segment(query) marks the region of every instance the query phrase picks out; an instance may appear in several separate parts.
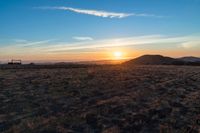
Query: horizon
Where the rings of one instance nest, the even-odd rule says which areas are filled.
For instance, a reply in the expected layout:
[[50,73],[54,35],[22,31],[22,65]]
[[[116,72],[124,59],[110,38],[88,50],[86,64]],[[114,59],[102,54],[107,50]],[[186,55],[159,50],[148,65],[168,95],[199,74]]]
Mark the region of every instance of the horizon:
[[196,56],[186,56],[174,57],[168,56],[157,54],[143,54],[145,55],[141,55],[133,58],[132,57],[120,59],[105,59],[89,60],[26,60],[16,59],[4,60],[0,60],[0,64],[6,64],[12,60],[21,60],[22,64],[28,64],[32,63],[41,64],[46,64],[63,63],[84,63],[88,64],[93,63],[97,63],[97,65],[99,61],[100,64],[104,62],[106,64],[118,64],[128,61],[133,60],[140,57],[145,56],[156,56],[156,55],[160,56],[173,58],[175,59],[191,57],[194,58],[199,58],[200,60],[200,57]]
[[20,59],[26,61],[35,62],[39,61],[46,62],[70,62],[91,61],[132,59],[147,54],[157,54],[177,58],[187,56],[191,56],[200,57],[200,31],[200,18],[198,13],[200,12],[200,1],[196,0],[187,0],[151,1],[143,0],[139,1],[133,0],[121,1],[117,1],[112,0],[108,2],[105,0],[100,1],[80,0],[74,1],[58,0],[40,0],[28,1],[24,0],[18,1],[6,0],[8,1],[0,1],[0,13],[1,19],[0,24],[1,28],[0,35],[0,62],[10,61],[12,59]]

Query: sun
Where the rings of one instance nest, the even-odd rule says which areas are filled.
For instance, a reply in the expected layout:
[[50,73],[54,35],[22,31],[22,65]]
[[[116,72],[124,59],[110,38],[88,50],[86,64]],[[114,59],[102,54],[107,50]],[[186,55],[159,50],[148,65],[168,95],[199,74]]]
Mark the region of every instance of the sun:
[[114,52],[113,53],[113,54],[116,60],[117,59],[122,59],[123,55],[124,54],[120,51],[116,51]]

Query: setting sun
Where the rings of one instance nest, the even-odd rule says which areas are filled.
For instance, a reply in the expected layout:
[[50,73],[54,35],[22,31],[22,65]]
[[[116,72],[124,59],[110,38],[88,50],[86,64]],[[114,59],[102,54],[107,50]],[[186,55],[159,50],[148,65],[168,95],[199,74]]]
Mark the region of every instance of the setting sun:
[[123,55],[123,53],[119,51],[117,51],[113,53],[114,57],[117,59],[121,59]]

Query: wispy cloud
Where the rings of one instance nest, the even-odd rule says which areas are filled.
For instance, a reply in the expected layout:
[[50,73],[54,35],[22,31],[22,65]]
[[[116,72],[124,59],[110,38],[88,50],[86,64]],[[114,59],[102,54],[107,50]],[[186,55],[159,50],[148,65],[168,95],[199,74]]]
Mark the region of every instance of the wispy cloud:
[[53,40],[44,40],[40,41],[30,42],[23,44],[24,47],[30,47],[31,46],[45,44],[51,42]]
[[44,52],[42,49],[42,47],[49,46],[53,40],[48,40],[34,41],[30,41],[22,39],[14,39],[12,44],[0,46],[0,55],[8,55],[23,54],[30,55],[28,54],[32,54],[36,53],[35,54],[39,53]]
[[39,49],[40,51],[47,52],[64,52],[85,50],[94,49],[101,49],[108,48],[132,46],[145,45],[151,45],[162,44],[166,45],[171,44],[175,44],[183,48],[192,48],[197,46],[200,42],[200,41],[197,36],[181,36],[175,37],[159,35],[148,35],[146,36],[135,36],[131,37],[115,38],[106,39],[94,40],[90,37],[73,37],[74,39],[79,40],[77,43],[77,41],[69,43],[65,42],[58,42],[60,41],[51,42],[54,40],[47,40],[37,41],[31,42],[29,41],[25,43],[18,43],[10,46],[10,47],[30,49]]
[[20,39],[15,39],[16,44],[14,44],[14,46],[25,47],[31,47],[44,44],[48,44],[54,40],[52,39],[47,40],[35,41],[31,41]]
[[139,13],[127,13],[111,12],[106,11],[98,10],[82,9],[69,7],[61,6],[59,7],[38,7],[36,8],[43,9],[58,10],[65,10],[74,12],[82,14],[92,15],[94,16],[106,18],[123,18],[131,16],[146,17],[161,17],[163,16],[158,16],[153,14]]
[[75,36],[77,37],[73,37],[73,39],[80,41],[92,41],[94,39],[91,37],[87,37]]
[[[131,37],[115,38],[106,39],[94,40],[82,38],[81,39],[86,41],[77,41],[69,43],[65,42],[61,42],[57,41],[47,40],[31,42],[14,43],[13,45],[4,46],[0,46],[0,54],[2,57],[8,55],[14,55],[18,54],[23,55],[34,55],[41,54],[45,55],[60,54],[74,53],[89,52],[111,50],[111,49],[127,47],[131,49],[132,48],[136,48],[136,46],[140,46],[144,49],[148,50],[148,46],[154,46],[154,45],[158,46],[162,45],[162,49],[169,48],[172,50],[175,49],[183,49],[187,50],[192,49],[199,49],[200,43],[199,36],[174,36],[153,35],[149,35],[147,36],[135,36]],[[158,50],[158,47],[154,47],[155,50]]]
[[182,47],[186,49],[194,48],[195,47],[200,46],[200,40],[192,40],[190,41],[184,42],[181,44],[181,48]]
[[[190,45],[186,48],[192,47],[196,47],[198,45],[196,45],[198,41],[198,37],[186,36],[173,37],[158,35],[151,35],[149,36],[139,36],[133,37],[115,38],[101,40],[87,41],[86,41],[78,43],[74,42],[75,43],[59,43],[55,45],[48,47],[47,46],[44,50],[47,52],[60,52],[79,51],[84,50],[99,49],[103,49],[119,47],[129,47],[143,45],[150,45],[163,44],[163,46],[167,46],[169,43],[170,45],[174,44],[174,48],[177,48],[178,45],[181,45],[183,49],[183,44],[185,44]],[[194,43],[195,41],[195,45]]]

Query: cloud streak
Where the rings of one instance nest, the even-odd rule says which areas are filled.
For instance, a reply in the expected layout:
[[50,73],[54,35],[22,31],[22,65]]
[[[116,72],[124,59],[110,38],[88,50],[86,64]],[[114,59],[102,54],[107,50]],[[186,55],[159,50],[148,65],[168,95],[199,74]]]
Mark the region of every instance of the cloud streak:
[[[129,49],[136,48],[136,46],[140,46],[143,50],[144,49],[148,50],[148,46],[153,46],[162,45],[162,49],[168,48],[172,50],[175,49],[184,50],[199,49],[200,39],[199,41],[199,36],[173,36],[153,35],[149,35],[145,36],[135,36],[131,37],[115,38],[105,39],[95,40],[91,40],[87,38],[77,38],[86,41],[79,41],[71,42],[71,43],[48,40],[39,41],[33,42],[29,42],[25,43],[23,42],[5,46],[0,46],[0,56],[5,57],[3,56],[8,57],[12,55],[14,56],[17,55],[28,55],[26,56],[33,55],[42,54],[46,56],[49,55],[57,55],[68,54],[73,53],[73,54],[85,52],[85,53],[90,52],[111,50],[117,48],[123,48],[128,47]],[[160,48],[155,47],[154,50],[158,50]]]
[[137,13],[127,13],[111,12],[106,11],[98,10],[82,9],[69,7],[61,6],[59,7],[38,7],[36,8],[42,9],[57,10],[64,10],[73,12],[77,13],[90,15],[99,17],[108,18],[123,18],[131,16],[146,17],[161,17],[163,16],[158,16],[153,14]]
[[91,37],[83,37],[77,36],[72,38],[75,40],[80,41],[92,41],[94,39]]
[[42,40],[42,41],[28,42],[21,45],[21,46],[26,47],[31,47],[37,45],[46,44],[52,41],[53,40]]
[[196,40],[192,41],[194,40],[186,42],[185,42],[181,44],[181,48],[182,47],[186,49],[194,48],[200,45],[200,40]]
[[45,52],[41,49],[46,46],[47,48],[51,44],[53,40],[49,40],[33,41],[29,41],[21,39],[15,39],[13,43],[13,44],[6,45],[0,46],[0,56],[7,55],[17,55],[22,54],[23,56],[23,54],[27,55],[31,54],[35,54],[43,52]]
[[[182,48],[187,48],[182,45],[185,44],[190,45],[186,47],[189,48],[196,47],[197,42],[200,42],[197,37],[185,36],[173,37],[158,35],[151,35],[147,36],[143,36],[129,37],[119,38],[115,38],[100,40],[89,41],[69,43],[59,43],[55,45],[48,47],[47,46],[44,50],[51,53],[52,52],[54,53],[76,51],[89,50],[102,49],[106,49],[118,47],[131,47],[145,45],[150,45],[163,44],[161,45],[166,46],[169,44],[174,44],[175,49],[181,45]],[[194,44],[195,41],[195,46]]]

